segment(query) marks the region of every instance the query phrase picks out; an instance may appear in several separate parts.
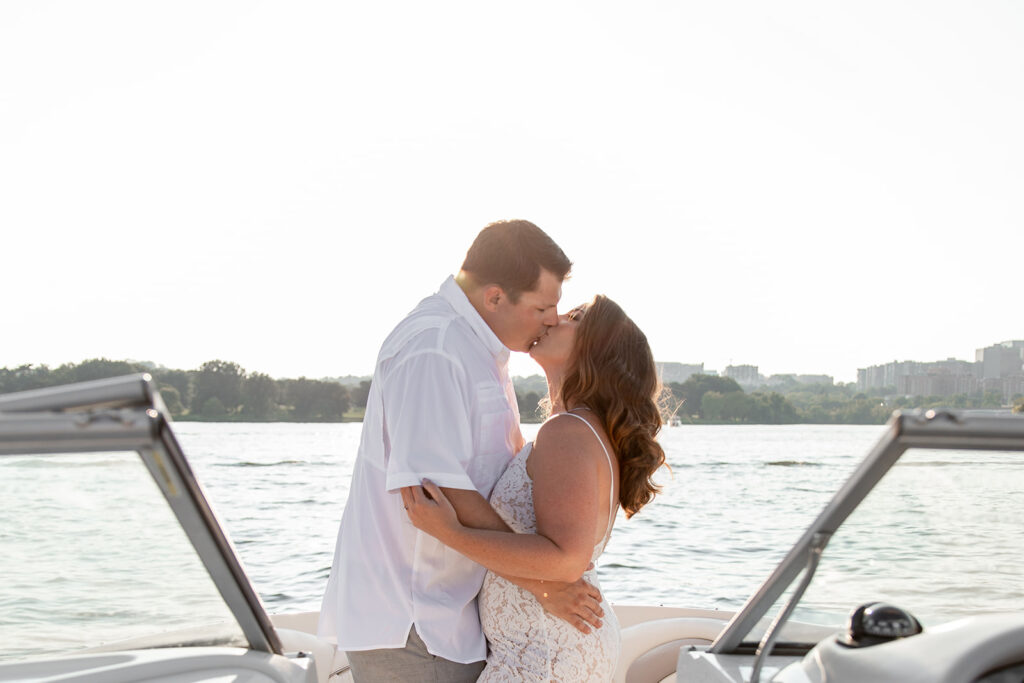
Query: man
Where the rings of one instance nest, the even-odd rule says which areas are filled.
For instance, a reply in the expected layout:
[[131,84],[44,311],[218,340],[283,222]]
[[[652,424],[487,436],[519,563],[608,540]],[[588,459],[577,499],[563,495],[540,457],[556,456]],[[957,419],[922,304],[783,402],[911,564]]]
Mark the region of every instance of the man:
[[[491,223],[476,237],[457,276],[445,280],[438,293],[422,301],[390,334],[381,348],[369,394],[360,445],[317,631],[324,637],[336,637],[339,648],[347,652],[356,683],[375,681],[475,681],[483,666],[487,646],[479,623],[476,598],[486,570],[413,527],[403,509],[400,487],[418,485],[426,476],[442,487],[465,525],[509,530],[487,502],[492,488],[512,457],[523,445],[517,403],[508,370],[509,351],[525,352],[557,322],[557,306],[571,263],[559,247],[533,223],[517,220]],[[586,631],[600,623],[599,593],[586,583],[559,584],[513,579],[540,599],[548,610]]]

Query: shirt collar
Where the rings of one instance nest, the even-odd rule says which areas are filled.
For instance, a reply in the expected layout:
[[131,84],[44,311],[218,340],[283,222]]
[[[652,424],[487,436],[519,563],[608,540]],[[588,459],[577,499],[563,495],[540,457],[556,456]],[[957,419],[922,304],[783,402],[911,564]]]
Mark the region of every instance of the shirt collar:
[[467,323],[498,363],[503,364],[508,361],[511,352],[500,340],[475,309],[462,289],[455,281],[454,276],[449,276],[442,284],[438,292]]

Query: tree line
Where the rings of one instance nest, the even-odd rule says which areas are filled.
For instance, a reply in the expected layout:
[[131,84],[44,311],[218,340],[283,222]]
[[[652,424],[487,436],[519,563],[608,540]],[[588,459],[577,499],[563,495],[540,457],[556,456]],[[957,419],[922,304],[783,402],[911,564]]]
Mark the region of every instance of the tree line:
[[263,373],[247,371],[237,363],[221,360],[211,360],[192,370],[171,369],[146,363],[98,358],[51,368],[46,365],[25,365],[13,368],[0,368],[0,394],[145,372],[153,376],[165,404],[174,418],[183,420],[236,421],[343,421],[346,413],[361,400],[363,407],[369,386],[349,388],[337,382],[304,378],[292,379],[275,379]]
[[[174,419],[204,421],[265,421],[336,422],[359,419],[366,406],[371,382],[368,378],[349,385],[327,379],[275,379],[261,372],[248,372],[236,362],[213,359],[192,370],[171,369],[148,362],[119,361],[98,358],[51,368],[44,364],[0,368],[0,394],[147,372],[153,377],[166,406]],[[547,389],[543,377],[532,376],[528,378],[516,378],[518,405],[524,422],[540,422],[543,416],[538,406]]]
[[[99,358],[52,368],[45,365],[24,365],[13,368],[0,368],[0,394],[144,372],[151,373],[172,416],[179,420],[328,422],[359,419],[368,399],[370,379],[347,386],[337,381],[310,379],[275,379],[261,372],[248,372],[237,363],[213,359],[192,370],[170,369],[152,364]],[[859,393],[854,384],[804,385],[793,380],[768,391],[747,392],[732,378],[695,374],[682,383],[669,383],[662,394],[661,405],[665,422],[731,424],[884,424],[894,410],[916,408],[999,408],[1002,398],[995,393],[976,396],[884,398],[892,393],[882,389]],[[522,422],[539,422],[545,418],[539,403],[548,394],[545,379],[539,375],[513,378]],[[1014,412],[1024,413],[1024,396],[1015,400]]]

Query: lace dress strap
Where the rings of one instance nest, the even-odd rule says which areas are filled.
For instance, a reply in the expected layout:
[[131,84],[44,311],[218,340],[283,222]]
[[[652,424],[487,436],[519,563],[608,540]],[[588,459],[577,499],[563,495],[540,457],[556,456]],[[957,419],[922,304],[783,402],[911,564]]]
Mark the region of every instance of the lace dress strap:
[[615,499],[615,472],[610,453],[606,447],[598,432],[588,420],[570,411],[567,411],[553,416],[564,415],[573,417],[587,425],[598,441],[606,457],[609,467],[610,475],[609,506],[609,518],[604,535],[604,542],[606,543],[614,522],[617,510],[617,503]]

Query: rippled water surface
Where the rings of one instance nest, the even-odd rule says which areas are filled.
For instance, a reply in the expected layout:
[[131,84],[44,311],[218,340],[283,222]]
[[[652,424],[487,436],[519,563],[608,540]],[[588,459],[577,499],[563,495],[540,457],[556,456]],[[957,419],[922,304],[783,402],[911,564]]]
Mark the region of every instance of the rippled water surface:
[[[660,437],[672,469],[659,477],[664,492],[630,521],[620,515],[599,571],[604,591],[612,602],[737,609],[767,576],[882,434],[882,426],[791,426],[689,426],[666,428]],[[33,650],[33,629],[43,621],[59,641],[89,640],[75,625],[87,617],[104,621],[112,638],[122,637],[117,624],[137,611],[155,610],[168,628],[210,615],[191,607],[209,589],[198,566],[186,566],[189,549],[162,504],[133,453],[107,456],[60,456],[63,460],[0,459],[0,611],[0,655]],[[832,542],[809,596],[821,610],[842,614],[862,599],[892,599],[931,619],[976,609],[1024,609],[1016,551],[1021,543],[1019,516],[1024,509],[1020,454],[922,452],[907,455]],[[326,581],[360,432],[360,424],[179,424],[174,427],[191,464],[244,563],[250,578],[270,612],[317,610]],[[62,572],[71,554],[95,568],[93,577]],[[163,606],[150,606],[153,584],[176,588]],[[73,596],[72,587],[87,580],[97,605]],[[116,597],[117,608],[100,607],[100,598]],[[525,425],[524,434],[531,439],[538,426]]]

